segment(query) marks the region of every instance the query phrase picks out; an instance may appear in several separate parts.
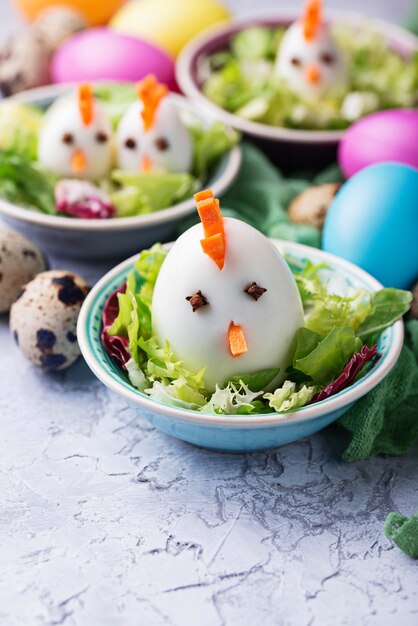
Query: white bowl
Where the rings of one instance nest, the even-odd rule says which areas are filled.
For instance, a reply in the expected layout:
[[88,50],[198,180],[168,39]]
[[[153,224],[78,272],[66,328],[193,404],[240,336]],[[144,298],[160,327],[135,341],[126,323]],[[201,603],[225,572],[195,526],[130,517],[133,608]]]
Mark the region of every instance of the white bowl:
[[[122,258],[150,245],[156,241],[166,241],[176,235],[180,222],[195,212],[195,201],[190,198],[170,207],[150,214],[125,218],[99,219],[80,219],[49,215],[17,205],[0,198],[0,215],[6,223],[26,236],[49,254],[83,259]],[[241,162],[241,147],[235,146],[223,155],[210,178],[204,185],[212,188],[215,195],[219,197],[231,186],[237,176]],[[23,92],[10,99],[46,108],[57,98],[72,89],[72,85],[53,85]],[[184,97],[177,94],[172,94],[180,106],[201,117],[204,124],[209,125],[214,121],[214,117],[199,113],[194,105]]]

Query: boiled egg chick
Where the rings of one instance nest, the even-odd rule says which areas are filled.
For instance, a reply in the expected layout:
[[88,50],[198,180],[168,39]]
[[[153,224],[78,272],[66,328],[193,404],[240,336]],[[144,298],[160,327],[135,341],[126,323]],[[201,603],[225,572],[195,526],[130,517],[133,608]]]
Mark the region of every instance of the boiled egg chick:
[[343,57],[332,36],[329,26],[322,20],[322,13],[321,0],[308,0],[302,18],[291,25],[287,30],[282,40],[278,51],[276,63],[276,75],[285,81],[290,89],[302,98],[307,100],[318,99],[330,91],[339,87],[346,82],[346,70]]
[[163,346],[167,340],[173,352],[192,371],[198,372],[205,367],[204,380],[209,391],[233,376],[271,368],[280,368],[279,376],[273,381],[273,386],[284,378],[286,369],[291,363],[297,332],[303,324],[303,313],[299,293],[289,267],[271,242],[261,233],[246,223],[233,218],[221,218],[219,203],[208,190],[197,194],[197,204],[202,223],[192,227],[179,238],[168,253],[157,278],[152,303],[153,331]]
[[149,76],[138,84],[138,101],[132,104],[121,119],[117,132],[117,159],[119,168],[128,171],[150,172],[155,171],[180,172],[186,172],[190,170],[192,159],[192,141],[189,132],[181,120],[175,105],[165,86],[157,82],[154,76]]
[[47,113],[39,138],[38,157],[41,164],[51,171],[66,177],[74,177],[96,181],[106,176],[110,170],[112,161],[111,136],[111,126],[103,109],[93,96],[90,85],[80,85],[75,95],[58,100]]

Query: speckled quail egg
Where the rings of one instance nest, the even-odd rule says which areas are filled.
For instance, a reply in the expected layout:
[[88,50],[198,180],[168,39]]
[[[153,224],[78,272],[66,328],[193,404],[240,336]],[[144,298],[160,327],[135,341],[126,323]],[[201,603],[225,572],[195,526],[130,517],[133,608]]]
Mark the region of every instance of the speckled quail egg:
[[341,185],[340,183],[329,183],[310,187],[297,196],[292,202],[288,209],[289,218],[296,223],[309,225],[321,230],[330,204]]
[[21,33],[18,33],[5,41],[0,47],[0,92],[6,97],[23,90],[47,84],[49,80],[49,59],[48,54],[41,40],[34,32],[28,30]]
[[33,24],[33,28],[39,36],[46,49],[51,56],[64,41],[77,32],[87,28],[87,21],[79,11],[65,6],[55,6],[43,10],[38,15]]
[[67,368],[77,359],[80,353],[76,335],[76,327],[78,315],[82,304],[89,290],[87,283],[79,276],[73,273],[60,270],[53,270],[38,274],[31,282],[24,286],[18,299],[12,306],[10,314],[10,328],[17,344],[23,353],[33,364],[48,370],[59,370]]
[[46,269],[46,262],[44,256],[33,244],[20,234],[10,230],[0,229],[0,314],[9,311],[10,307],[17,297],[20,291],[22,285],[33,279],[36,274]]

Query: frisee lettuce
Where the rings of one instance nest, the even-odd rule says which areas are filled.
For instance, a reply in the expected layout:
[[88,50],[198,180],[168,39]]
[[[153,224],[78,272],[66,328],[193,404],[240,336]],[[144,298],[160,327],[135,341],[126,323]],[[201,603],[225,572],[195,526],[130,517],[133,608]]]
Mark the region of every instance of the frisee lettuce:
[[281,387],[276,389],[273,393],[266,393],[263,397],[267,400],[270,407],[276,412],[281,413],[301,408],[310,402],[319,389],[315,386],[299,385],[289,380],[286,380]]

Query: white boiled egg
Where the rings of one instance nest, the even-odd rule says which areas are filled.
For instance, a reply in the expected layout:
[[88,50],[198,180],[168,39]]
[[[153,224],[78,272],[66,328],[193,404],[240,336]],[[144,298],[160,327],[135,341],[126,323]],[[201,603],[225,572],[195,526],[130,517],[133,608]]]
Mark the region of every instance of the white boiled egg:
[[293,23],[285,33],[278,51],[276,63],[276,75],[285,81],[291,90],[302,98],[307,100],[318,99],[330,91],[339,87],[346,82],[346,70],[343,57],[334,40],[329,26],[322,21],[321,10],[321,3],[317,0],[309,0],[305,8],[305,12],[301,19]]
[[172,99],[169,95],[163,97],[158,104],[150,128],[145,129],[142,114],[145,106],[140,100],[132,104],[121,119],[117,132],[117,159],[119,168],[128,171],[152,171],[185,172],[190,171],[192,160],[192,141],[188,130],[183,123]]
[[49,170],[65,177],[76,177],[96,181],[106,176],[110,170],[112,161],[111,135],[112,131],[110,123],[100,103],[96,101],[87,85],[80,85],[77,94],[57,100],[47,113],[45,117],[45,122],[39,137],[38,157],[40,162]]
[[[205,367],[204,379],[208,389],[212,390],[234,375],[253,373],[266,368],[280,368],[280,376],[273,381],[276,385],[284,377],[286,368],[291,364],[297,331],[303,324],[303,313],[299,293],[289,267],[271,242],[256,229],[237,219],[224,218],[225,258],[222,270],[202,249],[201,240],[205,237],[201,223],[186,231],[175,243],[168,254],[158,275],[152,302],[152,316],[154,333],[161,343],[168,341],[175,355],[192,371],[198,372]],[[248,349],[238,356],[232,356],[230,338],[230,324],[240,329]]]

